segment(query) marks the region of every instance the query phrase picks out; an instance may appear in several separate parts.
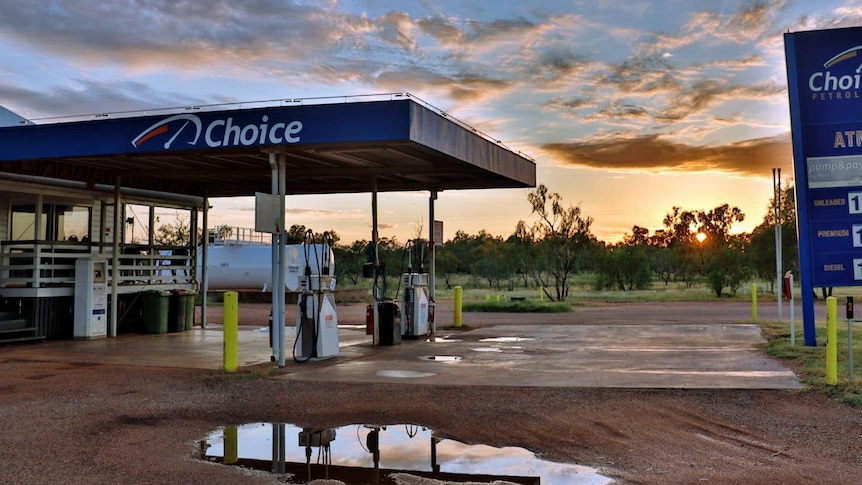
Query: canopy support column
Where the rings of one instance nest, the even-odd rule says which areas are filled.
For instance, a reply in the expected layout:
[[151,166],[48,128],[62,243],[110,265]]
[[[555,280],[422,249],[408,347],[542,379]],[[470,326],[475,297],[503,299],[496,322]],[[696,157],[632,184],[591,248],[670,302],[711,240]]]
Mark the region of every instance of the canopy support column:
[[[151,268],[155,267],[158,260],[158,256],[154,247],[155,241],[155,223],[156,225],[155,207],[150,204],[148,215],[148,244],[147,253],[149,257],[148,263]],[[155,270],[151,270],[148,279],[148,283],[153,283],[156,278]]]
[[203,239],[201,248],[202,252],[201,259],[201,268],[200,268],[202,292],[201,303],[201,328],[207,329],[207,305],[208,283],[208,268],[207,270],[208,260],[209,232],[208,221],[209,201],[208,197],[204,197],[203,204],[203,213],[202,217],[203,233]]
[[379,294],[378,279],[379,263],[378,240],[378,210],[377,187],[377,179],[376,176],[372,178],[372,234],[373,256],[373,287],[372,291],[374,303],[373,312],[373,328],[372,345],[379,345],[379,328],[380,324],[379,307],[378,303],[383,296]]
[[[280,288],[279,281],[283,281],[283,277],[279,278],[281,268],[280,247],[281,234],[284,230],[283,215],[279,217],[277,231],[271,234],[271,281],[270,285],[271,297],[271,320],[272,360],[280,366],[284,366],[284,345],[283,320],[284,309],[278,297]],[[280,171],[276,152],[269,152],[269,163],[271,171],[271,194],[280,195]]]
[[[435,299],[436,291],[436,243],[434,231],[435,227],[435,202],[438,196],[437,190],[431,190],[429,200],[429,261],[429,295],[431,299]],[[431,335],[436,335],[436,322],[431,322]]]
[[121,177],[117,175],[115,184],[114,197],[113,226],[111,232],[113,240],[111,271],[111,316],[109,337],[117,337],[118,321],[118,286],[120,275],[119,267],[120,245],[120,231],[117,229],[121,227]]
[[280,229],[278,251],[278,313],[280,346],[279,348],[278,363],[279,367],[285,367],[285,281],[286,267],[285,263],[286,245],[286,234],[287,230],[285,226],[286,220],[285,216],[286,206],[285,202],[286,192],[286,153],[280,153],[278,157],[278,184],[279,206],[278,224]]

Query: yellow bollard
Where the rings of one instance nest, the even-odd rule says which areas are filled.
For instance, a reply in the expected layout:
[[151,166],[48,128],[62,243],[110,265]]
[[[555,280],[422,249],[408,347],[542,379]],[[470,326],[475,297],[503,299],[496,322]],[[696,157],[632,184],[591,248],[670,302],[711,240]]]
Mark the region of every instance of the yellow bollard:
[[496,296],[496,302],[499,303],[501,302],[501,296],[502,295],[498,294]]
[[751,317],[753,323],[757,323],[757,285],[752,283],[751,293],[752,297],[752,302]]
[[223,367],[225,371],[234,372],[238,369],[238,296],[237,292],[231,291],[224,292],[224,303],[223,310],[224,314],[223,335],[224,340],[223,357]]
[[539,289],[539,296],[540,302],[544,302],[544,294],[543,287],[540,286]]
[[233,464],[238,462],[238,428],[235,426],[227,426],[224,431],[224,449],[223,464]]
[[454,327],[459,328],[462,326],[462,313],[463,293],[463,288],[457,285],[454,289]]
[[828,297],[826,301],[827,315],[827,334],[826,357],[826,385],[835,385],[838,383],[837,370],[837,297]]

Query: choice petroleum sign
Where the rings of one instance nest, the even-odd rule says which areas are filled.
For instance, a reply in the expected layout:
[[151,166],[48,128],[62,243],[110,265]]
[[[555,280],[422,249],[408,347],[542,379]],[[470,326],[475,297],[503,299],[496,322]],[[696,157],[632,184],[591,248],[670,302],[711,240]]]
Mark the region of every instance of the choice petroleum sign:
[[862,286],[862,27],[790,33],[784,35],[788,79],[800,252],[800,263],[806,345],[814,345],[814,315],[812,294],[814,287]]
[[189,112],[153,116],[127,117],[101,117],[86,121],[6,127],[0,130],[0,161],[13,160],[129,154],[133,155],[194,150],[249,149],[272,147],[293,147],[342,143],[364,144],[368,143],[401,142],[410,140],[414,101],[405,100],[266,107],[262,108]]
[[185,143],[195,147],[203,132],[205,145],[211,148],[235,146],[272,145],[296,143],[300,141],[299,134],[304,125],[299,121],[279,121],[271,123],[268,115],[261,116],[260,121],[242,125],[234,122],[234,117],[218,118],[209,121],[205,129],[200,117],[193,114],[178,114],[159,121],[146,128],[131,141],[134,148],[139,148],[151,139],[162,137],[167,139],[163,146],[166,150],[171,148],[175,140],[185,132]]

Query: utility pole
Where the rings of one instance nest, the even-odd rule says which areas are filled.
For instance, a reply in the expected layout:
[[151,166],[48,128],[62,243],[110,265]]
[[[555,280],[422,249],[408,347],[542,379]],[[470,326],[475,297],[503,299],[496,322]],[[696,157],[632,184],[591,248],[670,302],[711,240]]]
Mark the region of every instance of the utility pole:
[[775,231],[776,259],[776,279],[775,290],[777,298],[778,314],[778,323],[782,324],[782,295],[781,286],[783,282],[782,261],[782,239],[781,202],[782,193],[781,186],[781,168],[773,168],[773,183],[774,195],[773,199],[774,205]]

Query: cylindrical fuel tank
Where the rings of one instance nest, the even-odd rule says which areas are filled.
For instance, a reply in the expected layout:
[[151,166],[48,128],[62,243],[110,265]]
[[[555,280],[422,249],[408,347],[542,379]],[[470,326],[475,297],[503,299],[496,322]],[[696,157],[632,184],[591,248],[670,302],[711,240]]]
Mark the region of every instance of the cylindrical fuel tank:
[[[265,287],[271,290],[272,246],[215,245],[208,247],[208,286],[210,290],[229,289],[261,289]],[[314,275],[325,274],[334,275],[335,265],[333,252],[327,245],[315,244],[313,245],[287,245],[285,252],[285,283],[287,291],[297,291],[306,272],[306,261],[310,267],[310,273]],[[198,254],[198,281],[202,281],[201,267],[201,252]]]

